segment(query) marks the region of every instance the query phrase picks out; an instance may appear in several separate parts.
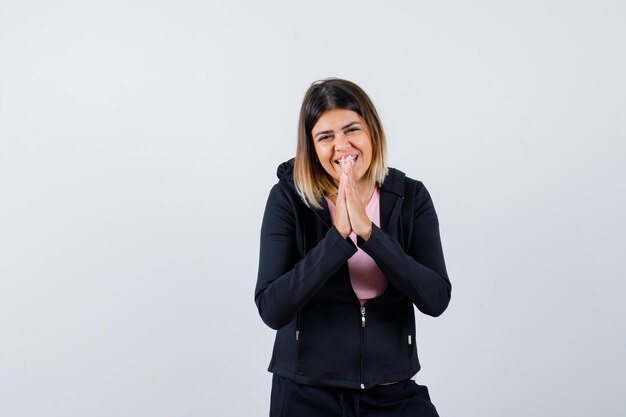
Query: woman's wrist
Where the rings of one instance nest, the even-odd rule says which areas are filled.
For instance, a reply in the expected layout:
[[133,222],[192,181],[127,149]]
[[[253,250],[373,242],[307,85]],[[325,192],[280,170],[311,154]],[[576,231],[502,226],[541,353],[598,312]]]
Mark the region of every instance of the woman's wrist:
[[357,235],[365,241],[366,241],[370,238],[372,231],[373,227],[372,224],[371,220],[365,230]]
[[333,225],[335,228],[344,239],[346,239],[349,235],[351,231],[352,230],[341,230],[337,225]]

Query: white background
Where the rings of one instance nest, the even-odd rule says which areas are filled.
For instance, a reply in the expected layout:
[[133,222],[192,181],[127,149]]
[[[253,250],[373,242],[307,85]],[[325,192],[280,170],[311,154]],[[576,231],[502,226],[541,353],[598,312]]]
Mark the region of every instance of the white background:
[[449,309],[439,319],[418,316],[418,341],[423,368],[417,381],[428,386],[441,416],[623,416],[626,370],[625,189],[626,169],[626,4],[621,1],[404,1],[228,2],[206,1],[0,1],[0,415],[10,417],[267,416],[271,376],[266,372],[274,334],[262,324],[253,302],[260,222],[277,164],[294,155],[297,117],[302,98],[311,81],[330,76],[348,78],[365,88],[378,108],[388,135],[391,165],[426,183],[437,208],[453,294]]

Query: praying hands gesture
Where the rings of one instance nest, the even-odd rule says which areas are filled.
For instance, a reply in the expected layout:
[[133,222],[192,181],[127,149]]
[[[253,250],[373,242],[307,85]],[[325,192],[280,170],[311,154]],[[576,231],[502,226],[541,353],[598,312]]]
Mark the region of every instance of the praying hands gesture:
[[365,206],[375,185],[360,184],[360,188],[355,180],[351,161],[345,157],[341,159],[341,166],[342,172],[339,179],[338,193],[335,205],[336,207],[334,226],[345,239],[352,232],[363,239],[368,240],[372,231],[372,222],[367,215]]

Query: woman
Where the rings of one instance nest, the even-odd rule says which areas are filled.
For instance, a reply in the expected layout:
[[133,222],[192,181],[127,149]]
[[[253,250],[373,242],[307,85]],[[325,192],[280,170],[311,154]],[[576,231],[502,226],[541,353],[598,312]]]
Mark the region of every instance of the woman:
[[262,225],[259,272],[255,293],[255,301],[263,321],[277,332],[269,370],[273,375],[270,416],[438,416],[425,387],[418,385],[411,379],[420,369],[416,351],[414,305],[425,315],[440,316],[450,301],[451,286],[447,274],[440,240],[437,216],[429,194],[421,182],[406,177],[404,173],[386,166],[386,139],[377,113],[367,94],[354,83],[339,79],[327,79],[312,84],[305,96],[300,112],[296,158],[282,164],[278,169],[279,182],[270,191]]

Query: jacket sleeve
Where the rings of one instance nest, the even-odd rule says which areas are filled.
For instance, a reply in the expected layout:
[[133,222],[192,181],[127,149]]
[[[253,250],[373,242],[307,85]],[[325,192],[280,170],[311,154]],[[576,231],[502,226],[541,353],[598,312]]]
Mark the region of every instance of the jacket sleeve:
[[451,295],[451,284],[447,275],[439,231],[438,219],[430,195],[422,183],[418,182],[415,198],[411,236],[408,247],[403,248],[397,240],[374,225],[370,238],[366,241],[359,240],[359,246],[373,258],[388,280],[392,283],[402,292],[407,295],[422,313],[435,317],[441,315],[448,306]]
[[306,303],[323,285],[357,250],[352,242],[343,238],[336,228],[331,227],[325,236],[301,260],[297,252],[297,233],[302,224],[297,224],[293,206],[283,189],[277,184],[271,190],[265,210],[261,232],[259,267],[255,295],[255,302],[262,320],[271,328],[278,329],[289,323]]

